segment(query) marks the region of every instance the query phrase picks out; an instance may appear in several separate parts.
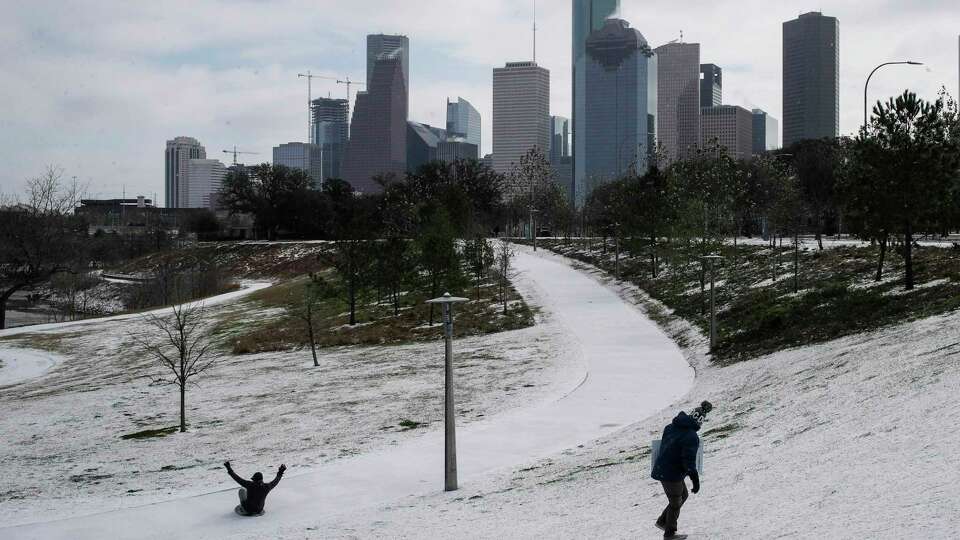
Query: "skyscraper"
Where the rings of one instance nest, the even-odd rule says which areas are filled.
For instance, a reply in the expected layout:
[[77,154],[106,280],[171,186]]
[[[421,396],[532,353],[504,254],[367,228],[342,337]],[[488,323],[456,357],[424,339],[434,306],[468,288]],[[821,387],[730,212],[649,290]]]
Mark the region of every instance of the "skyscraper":
[[700,69],[700,99],[701,107],[710,107],[722,105],[722,68],[713,64],[701,64]]
[[664,45],[654,49],[657,55],[658,97],[657,124],[658,142],[663,144],[667,161],[685,158],[695,151],[701,141],[700,118],[700,45],[696,43],[685,43],[677,42]]
[[493,169],[501,173],[509,173],[520,162],[520,158],[533,148],[538,147],[546,157],[550,145],[549,118],[550,74],[548,70],[530,61],[507,63],[505,67],[493,69]]
[[454,136],[438,143],[437,150],[437,160],[445,162],[453,162],[459,160],[477,160],[479,157],[479,147],[471,143],[460,137]]
[[187,164],[187,181],[184,186],[185,199],[181,198],[181,208],[202,208],[213,209],[217,206],[219,193],[221,189],[223,180],[226,175],[226,168],[222,162],[212,159],[188,159]]
[[165,155],[165,199],[167,208],[186,208],[188,201],[188,163],[190,159],[206,159],[206,150],[197,139],[189,137],[176,137],[175,139],[167,141]]
[[584,168],[577,162],[578,156],[584,151],[585,137],[579,136],[582,130],[581,123],[585,113],[584,90],[585,92],[587,59],[586,54],[586,41],[591,33],[602,28],[606,19],[618,15],[620,8],[620,0],[573,0],[572,51],[573,72],[572,77],[572,96],[573,100],[571,132],[573,139],[574,194],[576,199],[582,199],[578,194],[581,187],[580,183],[584,178]]
[[753,151],[754,155],[758,155],[770,150],[774,150],[779,148],[778,121],[761,109],[753,109]]
[[788,146],[800,140],[829,137],[833,138],[839,136],[839,23],[836,18],[824,16],[819,12],[809,12],[783,24],[783,145]]
[[714,107],[702,108],[702,146],[706,148],[716,142],[725,148],[730,157],[737,160],[750,158],[753,154],[753,113],[741,107],[730,105],[722,105]]
[[320,145],[297,142],[290,142],[273,147],[273,164],[304,171],[310,176],[314,189],[321,189],[326,178],[337,177],[328,175],[323,169],[323,153]]
[[558,162],[561,158],[571,156],[570,139],[571,141],[570,124],[570,120],[561,116],[550,116],[550,136],[551,138],[549,150],[549,158],[551,162]]
[[458,101],[454,102],[447,100],[447,123],[446,130],[450,136],[456,136],[464,138],[466,142],[480,147],[481,143],[481,117],[479,112],[468,101],[459,96]]
[[314,141],[320,149],[321,160],[318,180],[320,184],[328,178],[340,178],[342,173],[342,163],[349,135],[348,114],[349,101],[341,99],[319,98],[312,101],[312,111],[314,126]]
[[358,191],[364,193],[378,193],[381,188],[372,178],[377,175],[388,174],[403,175],[406,169],[407,104],[407,89],[404,82],[402,56],[401,51],[395,50],[381,56],[374,64],[370,85],[365,92],[358,92],[350,130],[350,137],[344,161],[342,177]]
[[592,189],[600,183],[617,179],[632,169],[642,174],[647,170],[650,149],[648,128],[651,115],[656,115],[657,101],[657,60],[643,35],[622,19],[608,19],[602,28],[591,34],[587,41],[587,62],[585,93],[585,113],[582,132],[585,137],[584,151],[579,157],[585,169],[585,188],[577,203],[582,206]]
[[410,47],[408,36],[397,35],[373,34],[367,36],[367,88],[369,89],[372,84],[373,73],[377,59],[384,55],[388,55],[397,51],[402,64],[403,83],[408,93],[410,88],[409,73]]
[[407,171],[413,172],[426,163],[439,159],[438,150],[439,144],[447,138],[447,130],[417,122],[407,121],[407,140],[406,144],[407,150]]

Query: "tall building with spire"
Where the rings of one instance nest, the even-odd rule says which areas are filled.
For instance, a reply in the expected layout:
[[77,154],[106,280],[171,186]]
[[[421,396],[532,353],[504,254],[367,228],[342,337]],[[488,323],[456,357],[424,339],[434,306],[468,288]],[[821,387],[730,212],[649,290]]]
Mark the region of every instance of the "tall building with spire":
[[189,203],[189,161],[193,159],[206,159],[206,150],[196,138],[181,136],[167,142],[165,154],[165,203],[167,208],[187,208]]
[[798,141],[806,139],[833,138],[839,136],[839,23],[836,18],[822,15],[819,11],[800,15],[797,19],[783,23],[783,146],[787,147]]
[[550,72],[532,61],[507,63],[504,68],[494,68],[493,76],[493,169],[504,174],[510,173],[520,162],[520,158],[536,146],[546,157],[550,146],[549,104],[550,98]]
[[586,42],[591,33],[602,28],[607,18],[619,15],[620,7],[620,0],[572,0],[572,7],[572,72],[572,126],[573,146],[574,200],[583,200],[579,193],[586,173],[582,163],[578,163],[578,156],[584,152],[586,140],[582,133],[582,124],[585,113],[585,93],[587,63]]
[[377,193],[382,188],[372,179],[376,176],[392,174],[401,176],[406,172],[407,141],[408,95],[404,77],[402,51],[395,49],[381,55],[374,63],[369,85],[366,90],[357,94],[342,176],[356,191],[364,193]]
[[657,129],[658,142],[662,144],[668,161],[685,158],[694,153],[701,143],[700,57],[700,44],[676,42],[666,44],[656,48],[658,73],[658,96]]

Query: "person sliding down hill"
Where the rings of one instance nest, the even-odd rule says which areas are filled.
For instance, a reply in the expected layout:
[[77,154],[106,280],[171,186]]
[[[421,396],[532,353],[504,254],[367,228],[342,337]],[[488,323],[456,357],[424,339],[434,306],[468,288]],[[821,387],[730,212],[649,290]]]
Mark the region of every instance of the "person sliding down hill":
[[709,402],[704,402],[691,416],[681,411],[665,429],[661,441],[660,449],[652,471],[652,479],[659,480],[668,499],[668,504],[656,522],[656,527],[664,530],[664,538],[685,539],[687,535],[677,535],[679,512],[689,496],[684,479],[689,476],[692,482],[692,493],[697,494],[700,489],[700,481],[697,466],[697,458],[700,442],[697,433],[706,415],[713,408]]
[[285,465],[281,464],[274,480],[266,484],[263,481],[263,474],[257,471],[249,481],[242,478],[234,472],[229,461],[225,461],[224,465],[228,473],[232,479],[242,486],[239,492],[240,504],[235,509],[238,514],[249,516],[256,516],[262,514],[264,510],[265,500],[267,496],[279,483],[286,469]]

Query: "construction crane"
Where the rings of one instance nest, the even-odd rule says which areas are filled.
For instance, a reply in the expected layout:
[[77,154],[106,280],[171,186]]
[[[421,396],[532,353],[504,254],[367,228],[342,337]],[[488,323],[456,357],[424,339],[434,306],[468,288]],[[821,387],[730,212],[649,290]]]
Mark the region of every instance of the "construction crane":
[[347,77],[343,80],[333,77],[315,75],[309,70],[304,74],[298,72],[298,78],[306,78],[308,82],[308,141],[315,144],[313,125],[312,102],[312,79],[323,79],[333,81],[337,84],[342,84],[347,86],[347,114],[349,119],[351,93],[350,89],[352,85],[364,86],[365,83],[356,82]]
[[232,150],[223,150],[223,153],[228,154],[233,154],[233,165],[238,165],[237,156],[240,155],[257,155],[260,153],[254,152],[239,151],[235,145]]

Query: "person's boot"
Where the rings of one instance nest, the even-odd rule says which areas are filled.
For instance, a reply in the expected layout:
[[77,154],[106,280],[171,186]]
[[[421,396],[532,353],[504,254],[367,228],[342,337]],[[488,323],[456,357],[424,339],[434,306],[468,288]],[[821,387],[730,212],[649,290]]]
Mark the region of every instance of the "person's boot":
[[658,521],[655,523],[655,527],[665,532],[666,532],[665,526],[662,522]]
[[675,533],[665,533],[664,538],[664,539],[677,540],[683,540],[689,537],[686,535],[679,534]]

